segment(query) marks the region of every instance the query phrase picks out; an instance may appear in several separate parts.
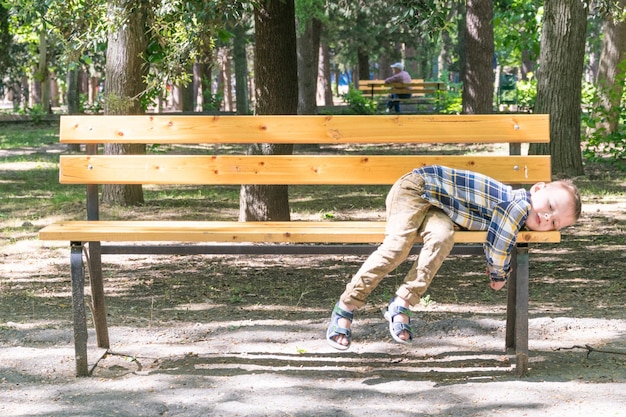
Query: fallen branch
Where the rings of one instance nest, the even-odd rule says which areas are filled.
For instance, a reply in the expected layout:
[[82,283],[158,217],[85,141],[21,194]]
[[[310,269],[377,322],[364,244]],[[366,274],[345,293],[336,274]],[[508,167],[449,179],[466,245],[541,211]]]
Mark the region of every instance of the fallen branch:
[[577,345],[567,348],[559,348],[555,349],[556,351],[565,350],[582,349],[586,349],[587,351],[587,359],[592,352],[593,352],[609,354],[624,355],[626,355],[626,352],[620,351],[609,350],[597,349],[592,346],[588,345],[583,346]]

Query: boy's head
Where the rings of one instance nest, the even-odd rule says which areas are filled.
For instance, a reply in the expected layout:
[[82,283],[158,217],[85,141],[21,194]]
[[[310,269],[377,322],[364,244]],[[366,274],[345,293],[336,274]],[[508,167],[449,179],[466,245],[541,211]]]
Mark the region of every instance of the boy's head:
[[531,209],[528,217],[526,221],[526,225],[530,230],[541,231],[558,230],[565,227],[573,225],[578,219],[581,213],[581,201],[579,192],[575,185],[569,180],[563,180],[547,183],[541,182],[532,186],[530,190]]

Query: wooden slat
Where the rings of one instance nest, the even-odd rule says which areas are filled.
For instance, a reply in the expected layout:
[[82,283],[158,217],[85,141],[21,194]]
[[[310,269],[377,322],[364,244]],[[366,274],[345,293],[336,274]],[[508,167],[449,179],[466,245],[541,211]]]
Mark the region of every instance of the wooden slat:
[[[324,222],[223,222],[198,221],[63,221],[43,228],[39,233],[40,240],[133,242],[150,241],[261,243],[278,243],[282,242],[295,243],[378,243],[383,241],[385,223],[360,221]],[[518,236],[518,242],[560,242],[560,232],[541,232],[521,231]],[[455,235],[455,243],[483,243],[486,237],[486,232],[457,231]]]
[[433,88],[432,89],[420,87],[421,88],[412,88],[408,89],[404,88],[399,88],[381,87],[364,91],[367,95],[374,96],[381,96],[388,97],[389,93],[400,94],[410,94],[413,96],[422,96],[428,94],[433,94],[437,92],[437,90]]
[[279,184],[392,184],[401,176],[420,166],[438,164],[461,169],[468,169],[486,174],[506,183],[515,184],[528,184],[550,180],[550,156],[473,156],[381,155],[277,155],[269,156],[247,155],[220,155],[216,156],[186,155],[62,155],[60,159],[60,182],[65,184]]
[[410,93],[415,95],[433,94],[444,89],[445,84],[441,82],[425,82],[422,80],[414,80],[409,83],[393,83],[387,84],[382,80],[361,80],[359,83],[359,90],[364,94],[372,96],[383,95],[388,95],[393,90],[394,93],[402,94],[406,94]]
[[175,144],[198,143],[212,144],[225,143],[267,143],[320,144],[363,143],[543,143],[549,142],[549,115],[527,114],[493,115],[437,115],[323,116],[319,115],[303,116],[198,116],[172,115],[112,116],[61,116],[60,141],[64,143],[122,143]]
[[[445,83],[440,81],[425,81],[422,79],[414,79],[409,83],[391,83],[394,84],[401,84],[415,86],[430,86],[439,88],[443,88],[445,85]],[[391,85],[385,83],[385,80],[381,79],[377,79],[373,80],[359,80],[358,84],[359,88],[364,88],[372,86],[376,87],[383,85]]]

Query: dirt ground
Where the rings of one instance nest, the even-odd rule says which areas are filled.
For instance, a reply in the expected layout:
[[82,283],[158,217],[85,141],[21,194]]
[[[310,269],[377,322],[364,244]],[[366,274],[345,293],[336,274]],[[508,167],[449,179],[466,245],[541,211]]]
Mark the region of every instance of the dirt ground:
[[538,245],[531,247],[530,376],[520,379],[514,373],[514,359],[504,352],[506,293],[492,291],[483,275],[484,263],[480,257],[449,257],[419,308],[413,322],[417,340],[409,347],[393,343],[380,313],[410,264],[404,264],[385,281],[355,318],[353,348],[343,353],[328,347],[323,337],[332,305],[364,258],[351,256],[283,257],[146,256],[104,257],[111,350],[107,353],[98,350],[91,332],[89,358],[94,374],[88,378],[74,378],[68,251],[64,243],[37,242],[36,231],[51,219],[15,224],[15,236],[30,236],[2,246],[0,272],[0,416],[74,417],[127,416],[501,416],[623,416],[626,408],[626,201],[586,201],[579,226],[564,231],[562,245]]

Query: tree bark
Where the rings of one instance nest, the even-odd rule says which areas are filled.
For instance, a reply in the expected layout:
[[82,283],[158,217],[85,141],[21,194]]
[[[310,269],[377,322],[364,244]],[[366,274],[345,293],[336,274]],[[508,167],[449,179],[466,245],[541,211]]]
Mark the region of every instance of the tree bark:
[[233,56],[235,71],[236,108],[237,114],[244,115],[249,114],[248,80],[247,72],[248,73],[246,46],[246,28],[240,23],[233,28],[234,35],[233,42]]
[[297,39],[298,67],[298,95],[299,99],[298,106],[298,114],[317,114],[317,99],[316,95],[319,64],[319,49],[322,24],[320,20],[314,18],[307,20],[304,31]]
[[[68,114],[79,114],[79,70],[76,66],[75,68],[68,69],[66,77],[67,90],[66,97],[67,102]],[[80,152],[80,144],[68,144],[68,150],[74,152]]]
[[45,20],[42,19],[42,28],[39,37],[39,62],[37,74],[37,82],[40,88],[40,103],[42,107],[42,111],[46,114],[51,114],[50,91],[50,75],[47,54],[48,56],[48,49],[47,32]]
[[369,62],[369,55],[366,50],[360,49],[357,52],[358,66],[357,70],[358,80],[370,80]]
[[580,144],[581,132],[581,90],[587,17],[588,10],[586,4],[578,0],[545,0],[543,26],[541,37],[540,64],[537,74],[537,95],[534,113],[550,114],[550,144],[531,144],[528,154],[551,154],[552,172],[556,177],[583,175],[583,170]]
[[[143,80],[147,67],[143,58],[147,46],[146,31],[147,5],[140,0],[111,0],[108,4],[107,13],[113,25],[109,32],[106,59],[105,97],[104,104],[105,114],[135,115],[144,113],[140,99],[145,89]],[[103,185],[102,202],[119,205],[141,205],[144,201],[141,185]],[[145,145],[106,144],[104,148],[105,154],[140,154],[145,152]]]
[[488,114],[493,112],[494,66],[493,5],[492,0],[467,0],[465,40],[467,51],[465,58],[465,67],[462,96],[463,108],[463,113],[470,114]]
[[[612,17],[608,17],[604,29],[603,45],[600,57],[596,82],[602,110],[602,122],[597,125],[595,129],[603,129],[604,134],[608,135],[616,132],[619,124],[620,116],[620,108],[623,89],[623,82],[625,74],[624,70],[620,68],[620,64],[626,56],[626,21],[622,21],[616,22]],[[619,5],[622,10],[626,7],[626,0],[619,0]]]
[[[255,50],[256,114],[296,114],[298,106],[298,88],[294,0],[279,1],[271,0],[261,0],[255,10],[255,27],[256,35]],[[290,220],[288,196],[288,187],[284,185],[267,186],[263,185],[245,185],[241,188],[239,221]],[[264,155],[289,154],[293,153],[293,145],[273,144],[256,144],[249,147],[248,153]]]
[[331,78],[330,49],[326,43],[320,46],[320,57],[317,93],[318,101],[324,103],[325,106],[333,106],[333,98]]

